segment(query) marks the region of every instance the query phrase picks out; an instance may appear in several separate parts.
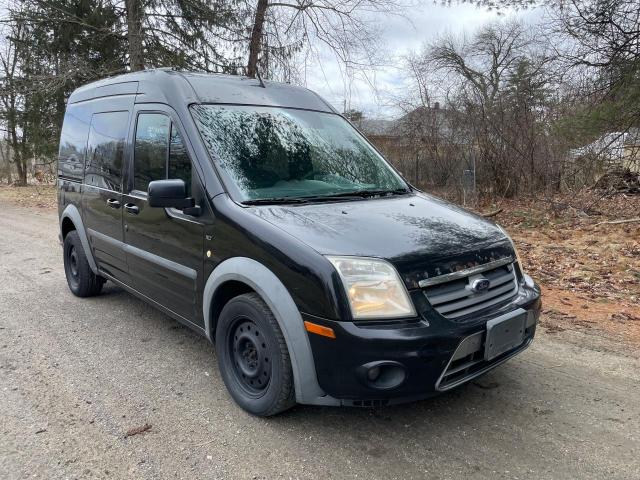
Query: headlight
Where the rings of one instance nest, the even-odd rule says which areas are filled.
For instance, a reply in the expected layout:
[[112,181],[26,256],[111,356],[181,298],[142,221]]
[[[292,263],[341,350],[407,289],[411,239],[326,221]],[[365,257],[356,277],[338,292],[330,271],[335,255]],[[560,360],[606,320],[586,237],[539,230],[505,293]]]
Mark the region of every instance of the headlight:
[[510,236],[502,226],[496,224],[500,230],[507,238],[510,242],[514,251],[516,258],[517,261],[520,267],[520,269],[523,273],[524,275],[524,266],[522,262],[518,251],[515,245],[515,244]]
[[342,281],[348,297],[352,314],[354,319],[411,317],[417,315],[410,300],[406,289],[394,267],[386,261],[372,258],[327,256],[338,272]]

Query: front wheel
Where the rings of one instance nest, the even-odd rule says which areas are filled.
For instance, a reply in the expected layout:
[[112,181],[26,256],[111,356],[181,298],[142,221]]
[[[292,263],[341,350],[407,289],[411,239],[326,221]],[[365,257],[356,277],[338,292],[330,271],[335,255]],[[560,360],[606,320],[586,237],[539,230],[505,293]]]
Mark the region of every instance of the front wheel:
[[293,383],[293,375],[287,345],[276,319],[270,309],[256,293],[247,293],[234,298],[227,303],[221,313],[217,324],[215,345],[220,372],[228,390],[238,405],[250,413],[259,416],[272,416],[295,405],[295,391]]

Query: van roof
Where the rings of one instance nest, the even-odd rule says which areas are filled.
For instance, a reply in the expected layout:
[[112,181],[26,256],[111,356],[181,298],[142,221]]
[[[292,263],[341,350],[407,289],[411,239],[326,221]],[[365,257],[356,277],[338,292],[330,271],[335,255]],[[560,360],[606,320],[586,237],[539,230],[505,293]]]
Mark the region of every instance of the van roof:
[[136,95],[136,103],[165,103],[175,107],[176,104],[209,103],[276,106],[298,108],[331,112],[336,112],[334,108],[317,94],[308,89],[279,82],[264,81],[264,89],[259,80],[242,76],[188,72],[162,68],[124,74],[93,82],[76,89],[69,98],[69,104],[118,95]]

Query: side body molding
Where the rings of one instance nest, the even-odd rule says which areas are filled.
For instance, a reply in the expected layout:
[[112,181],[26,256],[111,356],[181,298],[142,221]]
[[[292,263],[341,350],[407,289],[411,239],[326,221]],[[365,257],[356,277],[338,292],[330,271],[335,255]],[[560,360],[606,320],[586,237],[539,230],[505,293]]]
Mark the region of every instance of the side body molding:
[[65,218],[69,218],[75,226],[79,236],[91,269],[96,274],[98,274],[97,266],[90,247],[87,235],[79,210],[75,205],[69,204],[64,210],[60,218],[60,232],[62,232],[62,223]]
[[312,352],[302,319],[297,307],[286,288],[274,273],[260,263],[252,259],[244,257],[235,257],[224,261],[216,267],[207,280],[203,294],[203,311],[205,322],[207,338],[213,342],[214,332],[212,331],[211,302],[218,287],[227,281],[239,281],[245,283],[257,292],[267,304],[276,318],[286,340],[292,365],[297,403],[305,404],[328,405],[339,405],[340,401],[326,394],[318,384]]

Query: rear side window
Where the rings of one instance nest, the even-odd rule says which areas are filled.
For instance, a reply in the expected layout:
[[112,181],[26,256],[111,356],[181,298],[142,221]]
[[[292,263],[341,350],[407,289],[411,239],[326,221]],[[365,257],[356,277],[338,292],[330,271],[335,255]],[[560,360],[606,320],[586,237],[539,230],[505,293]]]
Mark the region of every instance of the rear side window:
[[82,112],[70,107],[65,114],[61,134],[59,151],[58,172],[58,176],[78,181],[82,180],[87,142],[90,125],[88,116],[85,120],[80,117]]
[[85,184],[116,191],[121,191],[123,160],[129,113],[126,111],[96,113],[92,117],[87,149],[87,160],[85,172]]
[[168,116],[158,113],[143,113],[138,116],[134,149],[134,190],[146,192],[150,181],[165,179],[184,179],[187,189],[187,195],[190,195],[191,185],[191,162],[187,154],[182,138],[177,129]]

